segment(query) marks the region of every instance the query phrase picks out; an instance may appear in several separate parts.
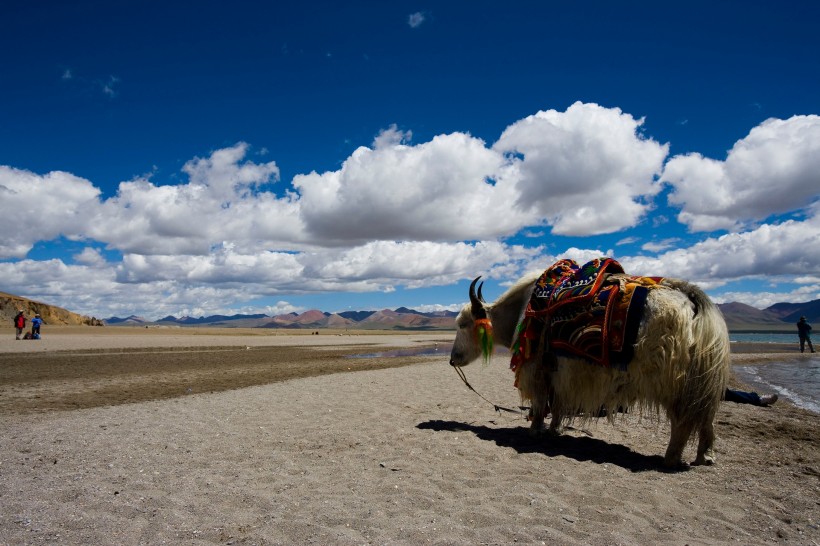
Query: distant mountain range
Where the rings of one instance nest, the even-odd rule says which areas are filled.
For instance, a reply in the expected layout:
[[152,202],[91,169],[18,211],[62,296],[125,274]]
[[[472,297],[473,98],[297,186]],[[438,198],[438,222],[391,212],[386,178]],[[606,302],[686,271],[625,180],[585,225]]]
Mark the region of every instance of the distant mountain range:
[[[206,317],[180,317],[168,316],[156,321],[151,321],[133,315],[125,318],[113,317],[102,320],[77,314],[55,306],[0,292],[0,318],[10,325],[12,318],[21,307],[29,318],[38,312],[47,324],[73,324],[139,326],[218,327],[315,329],[331,328],[336,329],[409,330],[453,330],[456,313],[447,311],[426,313],[403,307],[394,310],[368,311],[349,311],[338,313],[329,313],[318,310],[272,316],[261,314],[214,315]],[[820,331],[820,299],[802,303],[777,303],[763,310],[744,304],[735,302],[718,305],[731,331],[796,331],[795,323],[803,316]]]
[[796,322],[804,315],[810,324],[817,324],[820,320],[820,299],[802,303],[777,303],[765,309],[761,310],[748,305],[736,302],[718,305],[723,314],[728,326],[731,331],[796,331]]
[[[109,325],[164,325],[259,328],[297,328],[312,329],[333,328],[427,330],[450,330],[454,328],[455,312],[425,313],[402,307],[394,310],[368,311],[348,311],[336,314],[313,310],[299,314],[293,313],[275,316],[259,315],[217,315],[196,318],[190,317],[177,318],[172,316],[153,322],[137,317],[120,318],[114,317],[104,320]],[[779,303],[763,310],[737,302],[718,305],[731,331],[793,331],[800,316],[805,316],[810,323],[820,323],[820,299],[804,303]]]
[[242,315],[217,315],[196,318],[168,316],[156,321],[151,321],[135,316],[125,318],[113,317],[104,320],[106,324],[115,325],[147,326],[151,325],[227,327],[242,328],[340,329],[351,328],[360,329],[435,330],[452,330],[454,326],[454,319],[457,313],[447,311],[426,313],[402,307],[394,310],[368,311],[349,311],[338,313],[329,313],[318,310],[310,310],[300,314],[294,313],[272,316],[262,314]]

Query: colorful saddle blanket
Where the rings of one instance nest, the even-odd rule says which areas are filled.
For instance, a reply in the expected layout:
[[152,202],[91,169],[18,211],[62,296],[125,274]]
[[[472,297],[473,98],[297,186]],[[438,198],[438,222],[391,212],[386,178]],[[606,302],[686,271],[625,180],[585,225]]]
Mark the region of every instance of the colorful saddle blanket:
[[610,258],[598,258],[580,266],[572,260],[560,260],[547,269],[538,280],[522,321],[518,326],[518,336],[512,350],[511,367],[514,371],[543,347],[555,354],[580,357],[601,366],[625,369],[632,358],[640,320],[649,291],[661,281],[662,277],[638,277],[626,275],[618,262]]

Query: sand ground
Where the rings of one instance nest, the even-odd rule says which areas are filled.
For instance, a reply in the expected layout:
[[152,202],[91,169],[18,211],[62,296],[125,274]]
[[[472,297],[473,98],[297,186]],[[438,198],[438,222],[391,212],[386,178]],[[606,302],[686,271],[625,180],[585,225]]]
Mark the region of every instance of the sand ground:
[[[445,345],[452,340],[449,333],[410,334],[350,332],[317,335],[290,332],[54,328],[36,342],[14,341],[11,329],[0,332],[0,544],[714,544],[820,544],[820,417],[781,402],[767,409],[724,402],[716,421],[718,465],[666,473],[660,463],[669,434],[666,421],[630,414],[567,430],[560,438],[532,440],[527,433],[522,415],[498,412],[464,386],[447,363],[447,355],[361,359],[348,356],[399,347]],[[506,357],[497,356],[489,366],[474,364],[465,370],[476,390],[496,404],[513,407],[518,403]],[[764,361],[803,358],[790,347],[736,347],[735,361]]]

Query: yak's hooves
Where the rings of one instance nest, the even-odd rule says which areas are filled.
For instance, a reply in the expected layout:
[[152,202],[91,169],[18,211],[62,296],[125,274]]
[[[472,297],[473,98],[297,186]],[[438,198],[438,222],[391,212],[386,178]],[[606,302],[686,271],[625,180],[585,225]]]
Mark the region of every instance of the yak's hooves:
[[697,466],[710,466],[715,464],[716,460],[714,450],[710,448],[706,450],[702,453],[697,454],[695,461],[693,461],[692,465]]
[[689,464],[682,460],[677,460],[669,461],[665,459],[663,464],[664,468],[670,471],[685,470],[690,468]]
[[553,429],[549,428],[543,427],[530,427],[529,432],[530,436],[534,438],[557,437],[561,435],[560,431]]
[[715,461],[714,457],[704,457],[700,458],[696,458],[696,460],[691,463],[694,466],[710,466],[714,465],[716,461]]

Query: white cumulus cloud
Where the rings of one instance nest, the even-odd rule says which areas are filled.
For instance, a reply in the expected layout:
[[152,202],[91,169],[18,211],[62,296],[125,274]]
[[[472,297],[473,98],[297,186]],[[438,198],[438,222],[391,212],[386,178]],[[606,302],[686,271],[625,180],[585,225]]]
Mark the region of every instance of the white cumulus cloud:
[[359,244],[372,240],[475,240],[512,234],[522,227],[522,219],[511,214],[504,204],[514,202],[516,196],[510,184],[491,180],[503,168],[503,157],[487,148],[482,140],[460,133],[436,136],[432,141],[412,146],[398,142],[392,132],[389,138],[378,137],[374,148],[360,147],[345,161],[340,170],[296,176],[292,183],[300,195],[300,210],[306,228],[312,237],[327,244]]
[[663,179],[674,187],[668,202],[682,208],[678,219],[693,231],[732,230],[742,229],[752,222],[761,221],[772,215],[784,213],[808,207],[820,197],[820,115],[793,116],[786,120],[770,119],[751,130],[748,136],[736,143],[728,153],[725,161],[710,159],[697,154],[676,156],[669,160],[664,170]]
[[100,190],[89,181],[65,172],[56,171],[43,175],[0,165],[0,241],[0,258],[23,258],[37,241],[48,241],[61,235],[71,238],[83,238],[86,233],[89,219],[98,210]]
[[616,108],[605,108],[598,105],[576,102],[564,112],[554,110],[542,111],[517,122],[506,129],[493,148],[511,158],[517,208],[534,215],[553,227],[553,233],[568,235],[589,235],[613,232],[637,224],[650,208],[648,202],[661,188],[657,180],[669,147],[643,137],[638,131],[644,120],[638,120]]
[[303,232],[297,203],[288,195],[280,198],[265,189],[279,178],[279,170],[274,162],[259,164],[244,160],[248,146],[242,142],[232,147],[215,151],[207,158],[197,158],[185,164],[183,171],[190,177],[187,184],[159,186],[144,178],[121,183],[116,195],[103,203],[87,230],[88,236],[125,252],[146,255],[207,255],[213,247],[228,241],[249,252],[274,247],[279,250],[291,249],[301,241]]
[[804,221],[789,220],[779,224],[766,224],[750,231],[734,233],[709,238],[690,247],[671,250],[652,258],[640,256],[624,259],[630,270],[638,274],[670,276],[704,282],[726,282],[744,277],[790,275],[800,275],[820,270],[820,217],[813,215]]

